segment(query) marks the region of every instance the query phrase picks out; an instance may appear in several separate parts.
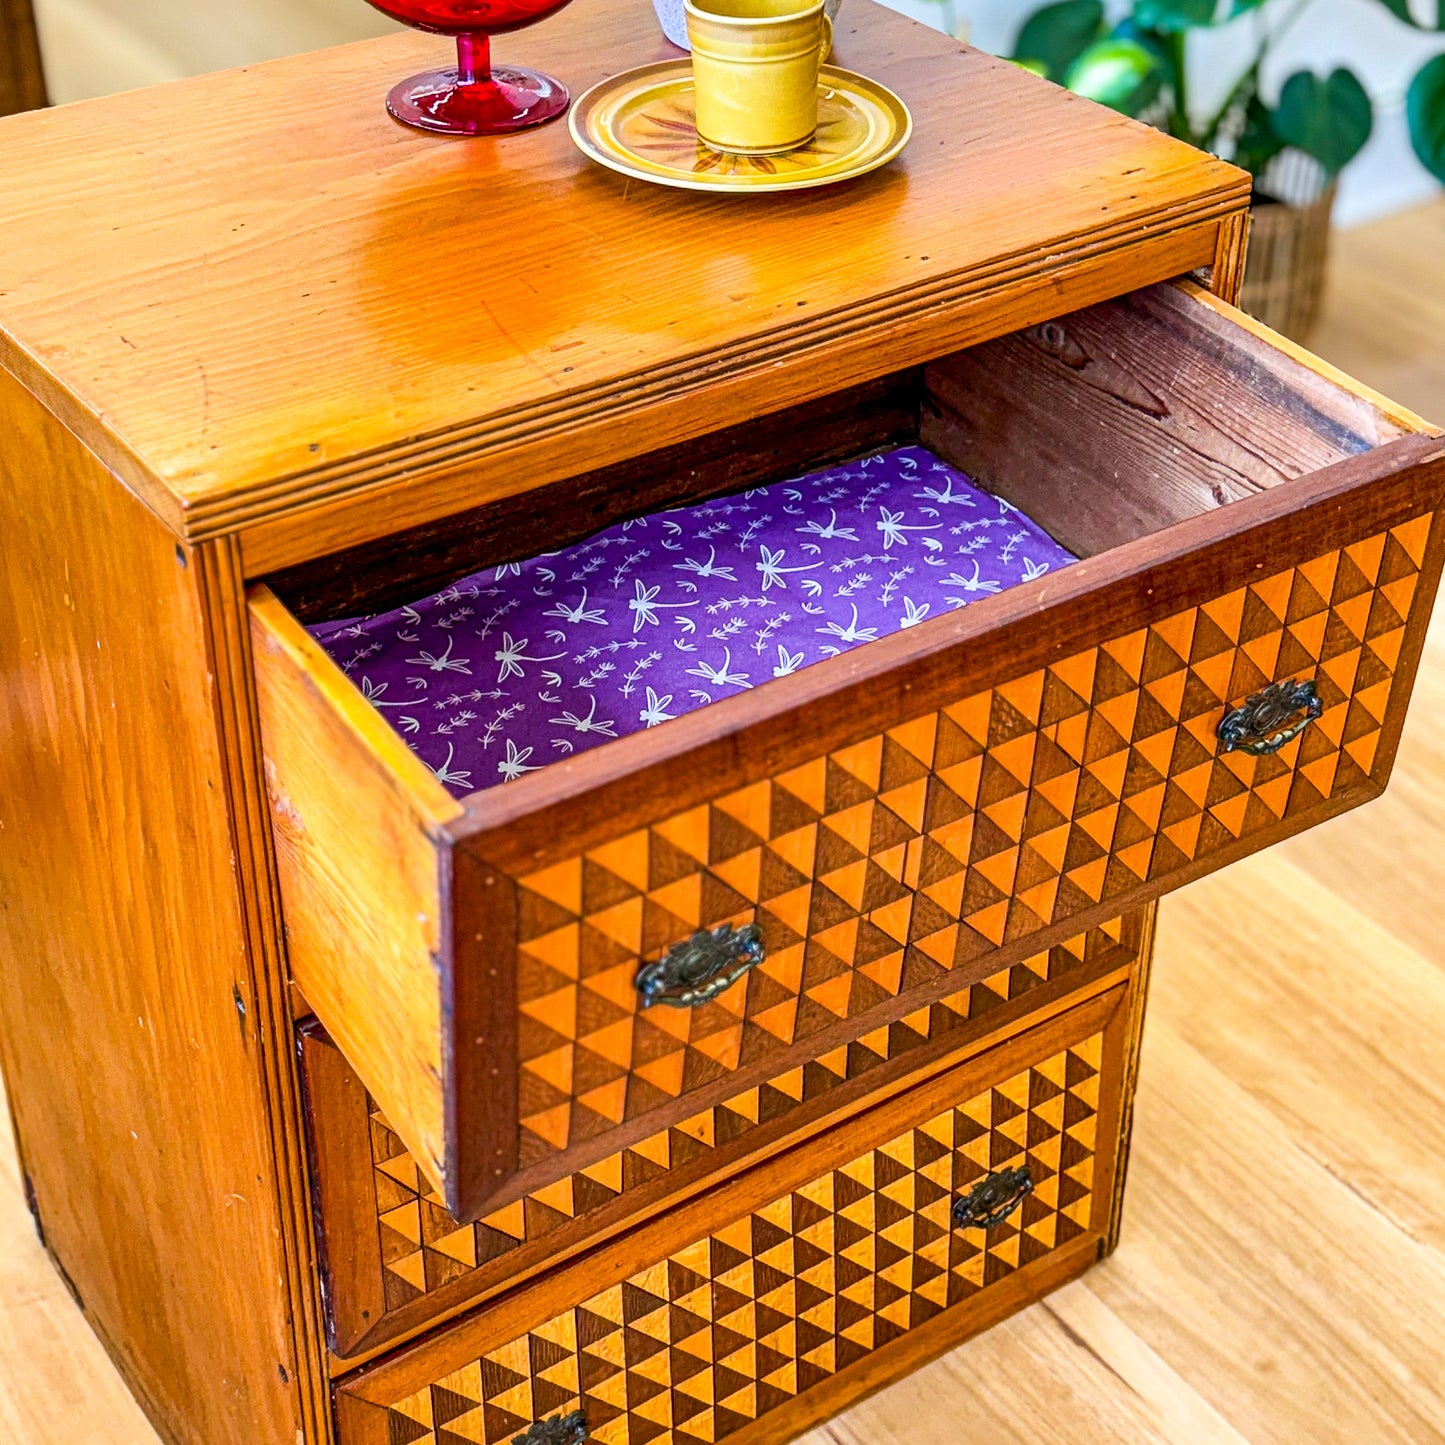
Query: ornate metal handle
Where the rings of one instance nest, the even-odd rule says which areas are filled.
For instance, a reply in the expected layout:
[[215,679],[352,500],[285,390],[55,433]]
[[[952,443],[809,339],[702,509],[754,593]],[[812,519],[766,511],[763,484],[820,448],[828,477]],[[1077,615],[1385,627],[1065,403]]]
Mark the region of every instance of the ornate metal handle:
[[696,1007],[718,996],[764,959],[765,953],[761,930],[755,923],[739,928],[728,925],[697,932],[687,941],[672,945],[659,961],[643,965],[634,981],[644,1009],[658,1003],[678,1007]]
[[992,1173],[954,1203],[952,1214],[954,1225],[960,1228],[992,1228],[1004,1222],[1033,1190],[1034,1186],[1027,1165]]
[[560,1415],[532,1423],[523,1434],[513,1437],[512,1445],[585,1445],[588,1434],[588,1423],[584,1412],[579,1409],[565,1415]]
[[1226,753],[1237,749],[1261,756],[1275,753],[1300,734],[1309,723],[1322,715],[1325,706],[1317,694],[1315,680],[1283,680],[1272,684],[1247,699],[1243,705],[1226,713],[1216,730]]

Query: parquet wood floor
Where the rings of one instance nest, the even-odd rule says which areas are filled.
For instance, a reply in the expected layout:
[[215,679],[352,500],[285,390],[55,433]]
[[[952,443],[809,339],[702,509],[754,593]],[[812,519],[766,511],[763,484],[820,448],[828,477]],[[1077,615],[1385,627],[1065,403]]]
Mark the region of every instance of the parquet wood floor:
[[[1166,900],[1147,1032],[1123,1242],[1115,1256],[1082,1280],[810,1434],[806,1445],[910,1445],[921,1438],[998,1445],[1039,1441],[1259,1445],[1445,1441],[1445,973],[1445,617],[1429,642],[1391,790],[1383,800]],[[8,1137],[0,1129],[0,1437],[17,1445],[157,1445],[152,1433],[34,1238]],[[1445,297],[1437,260],[1445,251],[1445,200],[1339,237],[1329,313],[1312,346],[1322,354],[1424,415],[1445,421]],[[100,10],[125,30],[121,0],[44,0],[41,15]],[[131,31],[132,49],[155,70],[184,68],[186,59]],[[110,88],[160,77],[111,48]],[[313,0],[285,8],[320,26],[329,4]],[[261,42],[247,33],[235,58],[248,59]]]

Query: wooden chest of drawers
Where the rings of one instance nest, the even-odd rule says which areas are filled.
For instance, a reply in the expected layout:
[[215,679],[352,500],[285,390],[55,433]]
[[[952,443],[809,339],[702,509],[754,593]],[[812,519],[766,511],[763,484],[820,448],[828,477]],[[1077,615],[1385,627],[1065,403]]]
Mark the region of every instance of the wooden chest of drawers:
[[[1378,794],[1387,782],[1445,552],[1439,433],[1235,312],[1250,189],[1234,169],[870,6],[848,0],[839,55],[905,96],[918,128],[901,162],[855,186],[746,204],[636,189],[585,164],[555,126],[497,144],[443,144],[393,127],[378,97],[432,42],[412,35],[0,124],[0,798],[0,1044],[29,1191],[46,1243],[161,1434],[184,1445],[782,1441],[1085,1269],[1116,1242],[1157,896]],[[400,605],[484,565],[501,568],[662,508],[771,485],[825,465],[916,443],[1030,517],[1080,561],[496,788],[457,796],[423,762],[307,627]],[[528,38],[574,87],[662,53],[647,6],[594,0]],[[647,970],[708,935],[749,941],[748,972],[648,1012]],[[311,110],[298,127],[284,101],[305,78]]]

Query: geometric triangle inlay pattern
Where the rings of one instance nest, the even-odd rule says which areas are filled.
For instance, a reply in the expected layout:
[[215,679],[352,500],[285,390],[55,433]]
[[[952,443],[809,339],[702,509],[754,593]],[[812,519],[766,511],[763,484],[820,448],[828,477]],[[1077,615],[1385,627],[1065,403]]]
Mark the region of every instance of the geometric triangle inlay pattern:
[[[1034,672],[625,835],[518,880],[519,1154],[523,1166],[654,1111],[684,1106],[687,1093],[739,1069],[758,1076],[772,1054],[914,990],[940,992],[948,971],[1106,901],[1130,907],[1129,895],[1364,783],[1372,772],[1434,514],[1429,513],[1099,644]],[[694,932],[724,923],[760,925],[767,958],[714,1001],[696,1009],[637,1008],[636,970]],[[1273,757],[1223,752],[1215,732],[1226,710],[1278,679],[1313,679],[1324,713]]]
[[747,1131],[913,1050],[978,1024],[1003,1004],[1124,948],[1124,920],[1115,919],[962,989],[799,1067],[748,1089],[471,1224],[459,1225],[373,1101],[368,1098],[371,1156],[385,1306],[388,1313],[470,1274],[527,1242],[534,1241],[668,1172],[692,1168],[705,1169],[714,1150],[743,1136]]
[[[719,1441],[937,1315],[1084,1233],[1093,1225],[1095,1148],[1103,1035],[1098,1034],[1028,1068],[603,1291],[388,1407],[389,1439],[430,1445],[503,1445],[534,1421],[582,1407],[595,1445],[676,1445]],[[1019,1209],[995,1229],[957,1229],[949,1218],[954,1199],[989,1174],[1026,1163],[1034,1186]]]

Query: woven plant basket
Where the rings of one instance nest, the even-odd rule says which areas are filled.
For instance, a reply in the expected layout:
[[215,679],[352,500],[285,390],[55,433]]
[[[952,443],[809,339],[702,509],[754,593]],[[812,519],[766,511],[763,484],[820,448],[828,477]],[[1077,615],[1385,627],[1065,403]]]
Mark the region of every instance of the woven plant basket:
[[1244,310],[1273,329],[1304,343],[1317,321],[1322,303],[1329,244],[1331,214],[1337,183],[1312,158],[1292,150],[1276,158],[1256,184],[1241,304]]

